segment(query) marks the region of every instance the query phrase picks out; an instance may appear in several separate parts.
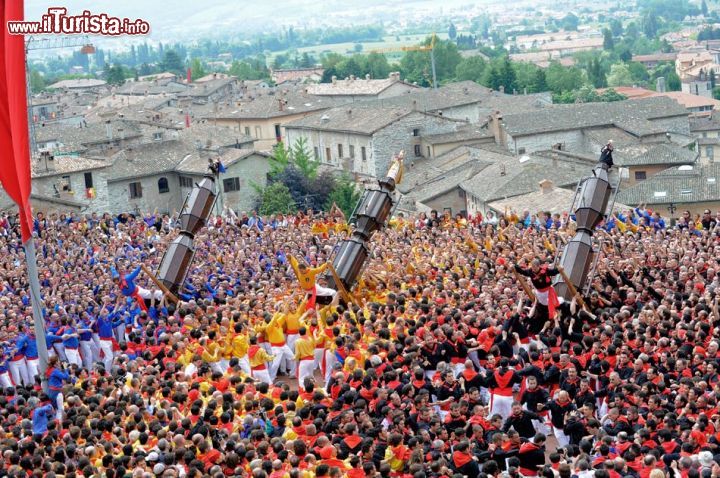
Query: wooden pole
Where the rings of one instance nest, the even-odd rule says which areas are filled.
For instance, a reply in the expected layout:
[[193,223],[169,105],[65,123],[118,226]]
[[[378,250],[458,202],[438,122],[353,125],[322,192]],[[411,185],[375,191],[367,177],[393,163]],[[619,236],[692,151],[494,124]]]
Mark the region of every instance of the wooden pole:
[[513,268],[514,275],[524,291],[531,301],[535,302],[536,298],[535,295],[531,287],[529,287],[523,276],[522,276]]
[[565,272],[561,265],[557,268],[563,280],[574,297],[576,297],[579,304],[583,307],[585,306],[584,300],[581,295],[579,295],[576,288]]
[[332,263],[328,262],[328,267],[334,279],[335,283],[338,288],[338,292],[345,303],[350,303],[352,298],[351,296],[344,286],[339,276],[333,266]]
[[143,271],[163,292],[168,298],[177,304],[179,301],[178,297],[173,294],[165,285],[160,282],[154,274],[150,272],[144,264],[142,263],[141,268]]

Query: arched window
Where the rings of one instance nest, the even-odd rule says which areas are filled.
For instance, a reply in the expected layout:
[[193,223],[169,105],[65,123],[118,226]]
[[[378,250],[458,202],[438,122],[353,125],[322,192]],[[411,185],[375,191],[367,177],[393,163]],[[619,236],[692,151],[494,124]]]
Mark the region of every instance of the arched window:
[[158,181],[158,187],[159,193],[168,193],[169,191],[169,186],[168,179],[165,177],[161,177]]

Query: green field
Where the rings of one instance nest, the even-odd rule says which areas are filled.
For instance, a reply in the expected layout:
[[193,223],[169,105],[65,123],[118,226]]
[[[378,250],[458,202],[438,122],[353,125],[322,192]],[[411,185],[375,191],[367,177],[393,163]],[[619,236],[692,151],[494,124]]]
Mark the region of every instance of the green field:
[[[360,53],[368,54],[374,50],[390,49],[417,45],[433,33],[424,34],[399,35],[399,41],[395,35],[384,36],[383,41],[369,42],[350,42],[318,45],[299,48],[296,50],[300,54],[307,53],[319,59],[320,55],[327,53],[336,53],[346,55],[350,55],[357,53],[354,49],[356,43],[362,44],[363,48]],[[390,59],[399,59],[403,54],[402,50],[397,52],[382,52]],[[268,64],[271,64],[275,56],[288,53],[289,50],[278,52],[273,52],[268,58]],[[437,33],[438,39],[448,39],[447,31],[442,33]]]

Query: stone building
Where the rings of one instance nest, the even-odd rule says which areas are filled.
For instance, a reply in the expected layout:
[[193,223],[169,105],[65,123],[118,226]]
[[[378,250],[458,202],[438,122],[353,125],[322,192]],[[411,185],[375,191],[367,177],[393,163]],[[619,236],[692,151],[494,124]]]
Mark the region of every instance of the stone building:
[[32,160],[32,182],[33,206],[35,211],[54,210],[53,207],[66,206],[73,210],[89,212],[106,212],[110,208],[108,192],[107,177],[111,163],[103,159],[63,156],[54,157],[48,153]]
[[467,123],[437,115],[416,111],[411,108],[391,107],[365,107],[360,103],[323,111],[287,124],[286,129],[288,143],[293,144],[300,138],[305,138],[309,150],[317,160],[326,166],[362,176],[378,176],[385,173],[393,155],[403,149],[408,164],[426,156],[422,146],[422,137],[427,135],[453,132]]
[[647,180],[619,192],[618,200],[631,205],[646,204],[648,208],[659,211],[661,215],[677,218],[682,211],[688,210],[693,214],[701,213],[706,209],[710,209],[714,213],[720,209],[720,163],[710,163],[712,164],[697,165],[691,168],[674,168],[668,169]]
[[551,148],[558,145],[560,149],[578,152],[585,152],[588,145],[583,130],[614,127],[637,139],[645,141],[664,140],[667,133],[689,135],[688,111],[672,99],[664,97],[651,97],[640,99],[606,103],[587,103],[555,106],[516,114],[506,114],[500,119],[501,141],[512,153],[520,155]]
[[418,86],[404,82],[400,78],[400,73],[392,72],[387,79],[371,79],[369,75],[363,79],[352,76],[344,80],[333,77],[332,83],[325,83],[311,84],[307,85],[307,93],[313,95],[327,97],[331,97],[340,100],[353,101],[390,98],[396,96],[408,93],[418,89]]
[[261,151],[270,151],[274,145],[281,141],[287,142],[285,130],[286,124],[304,117],[310,114],[336,106],[338,102],[332,98],[320,97],[308,95],[304,90],[282,89],[282,90],[257,93],[242,98],[229,107],[217,113],[204,116],[205,120],[215,125],[228,127],[235,131],[254,138],[256,148]]

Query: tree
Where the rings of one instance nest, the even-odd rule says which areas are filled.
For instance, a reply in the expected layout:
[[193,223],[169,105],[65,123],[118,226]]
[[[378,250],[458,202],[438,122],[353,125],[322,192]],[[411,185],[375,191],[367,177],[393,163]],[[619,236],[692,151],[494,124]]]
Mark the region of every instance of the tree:
[[637,25],[635,22],[631,22],[627,25],[625,35],[628,39],[633,40],[637,39],[639,35],[639,30]]
[[516,88],[516,75],[509,57],[507,55],[503,61],[500,67],[499,72],[502,79],[502,84],[506,93],[513,93]]
[[552,62],[545,72],[547,84],[550,90],[554,93],[558,94],[567,91],[577,90],[587,82],[586,74],[582,69],[575,67],[565,67],[557,62]]
[[279,142],[273,146],[272,153],[269,158],[270,169],[269,174],[270,178],[273,179],[284,171],[290,163],[290,155],[283,142]]
[[538,68],[536,71],[534,79],[532,88],[532,92],[535,93],[544,92],[548,90],[548,86],[546,80],[546,75],[544,69]]
[[153,72],[150,66],[146,63],[142,63],[139,68],[138,72],[140,76],[144,76],[149,75]]
[[314,67],[316,62],[315,59],[306,52],[304,52],[301,58],[300,67],[305,68],[309,68]]
[[657,37],[658,25],[658,19],[656,14],[654,10],[649,10],[651,11],[646,12],[642,20],[643,32],[648,39],[654,39]]
[[622,63],[612,64],[609,74],[607,78],[607,82],[609,86],[628,86],[632,84],[632,76],[629,67],[625,64]]
[[38,71],[34,69],[30,69],[30,84],[32,93],[37,93],[45,89],[46,85],[45,80],[42,74]]
[[568,13],[560,22],[560,27],[567,31],[577,31],[579,24],[579,18],[572,13]]
[[307,141],[305,137],[301,137],[297,139],[290,152],[290,159],[295,166],[299,169],[306,178],[311,179],[316,179],[319,163],[311,155],[307,149]]
[[627,63],[631,76],[633,83],[646,83],[649,79],[649,75],[647,70],[645,66],[640,63],[630,61],[632,62]]
[[667,83],[666,83],[668,91],[680,91],[682,86],[680,78],[674,70],[668,73],[667,79]]
[[105,79],[108,84],[113,85],[122,85],[125,81],[125,75],[123,67],[120,64],[116,63],[105,71]]
[[707,0],[702,0],[701,5],[701,11],[704,17],[707,17],[708,15],[708,7],[706,1]]
[[363,51],[363,44],[361,43],[356,43],[355,45],[354,43],[353,50],[354,52],[358,53]]
[[387,78],[391,70],[391,68],[385,55],[374,52],[368,55],[366,59],[366,69],[365,73],[370,74],[372,78]]
[[628,62],[631,61],[632,57],[632,53],[629,48],[626,46],[622,48],[618,54],[619,59],[624,62]]
[[261,197],[260,214],[264,215],[279,214],[291,214],[297,211],[296,204],[287,186],[281,182],[275,182],[266,187],[263,192]]
[[455,77],[457,81],[464,81],[469,80],[477,82],[481,82],[486,66],[485,60],[480,56],[474,56],[465,58],[460,62],[456,68],[456,72]]
[[623,31],[623,27],[622,23],[619,19],[615,18],[614,18],[610,20],[609,24],[611,32],[614,37],[618,37],[622,35]]
[[[431,65],[430,52],[426,51],[410,51],[405,54],[401,60],[400,65],[401,69],[407,81],[417,83],[424,86],[431,86],[432,82],[432,70]],[[436,38],[433,52],[435,59],[437,80],[440,82],[451,79],[455,76],[457,65],[461,62],[462,58],[459,52],[456,44],[448,40],[441,40]],[[421,45],[430,45],[431,41],[429,36]]]
[[598,101],[607,102],[621,101],[627,99],[627,96],[620,94],[616,90],[612,88],[607,88],[600,96]]
[[333,204],[337,205],[343,212],[348,220],[361,197],[361,193],[354,182],[347,176],[343,176],[336,181],[336,186],[330,194],[325,205],[325,209],[329,210]]
[[606,73],[603,67],[603,64],[600,59],[599,55],[596,55],[591,58],[589,63],[586,68],[587,73],[588,77],[588,81],[596,88],[601,88],[607,86]]
[[172,50],[166,51],[160,64],[162,71],[166,71],[174,73],[182,76],[184,71],[184,66],[182,61],[180,57],[176,52]]
[[605,28],[604,30],[603,28],[603,49],[609,51],[613,50],[615,45],[612,33],[609,29]]
[[201,78],[207,75],[207,73],[204,68],[199,58],[193,58],[190,65],[191,71],[191,76],[193,81],[199,78]]
[[494,64],[485,70],[485,75],[483,79],[482,84],[487,87],[497,91],[503,83],[503,79],[498,69]]
[[599,101],[599,96],[595,88],[590,85],[585,85],[575,92],[576,102],[582,103],[595,102]]
[[457,30],[454,24],[454,23],[451,22],[449,26],[448,33],[448,35],[451,40],[455,40],[457,36]]
[[512,67],[514,71],[516,80],[515,81],[515,89],[519,92],[535,92],[534,87],[536,73],[540,68],[532,63],[528,62],[512,62]]

